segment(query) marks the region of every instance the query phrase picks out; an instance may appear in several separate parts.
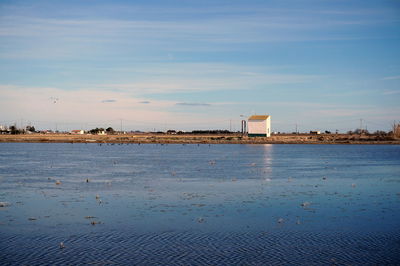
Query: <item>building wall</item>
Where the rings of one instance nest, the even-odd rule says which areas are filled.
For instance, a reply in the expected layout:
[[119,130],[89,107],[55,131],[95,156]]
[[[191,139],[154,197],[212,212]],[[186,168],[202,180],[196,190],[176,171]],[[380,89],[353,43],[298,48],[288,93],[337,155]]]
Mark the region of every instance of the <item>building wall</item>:
[[248,123],[248,132],[249,136],[253,136],[251,135],[258,136],[263,136],[270,137],[271,131],[271,126],[270,117],[269,117],[265,120],[249,120]]
[[266,134],[266,120],[249,120],[248,125],[248,133],[251,134]]

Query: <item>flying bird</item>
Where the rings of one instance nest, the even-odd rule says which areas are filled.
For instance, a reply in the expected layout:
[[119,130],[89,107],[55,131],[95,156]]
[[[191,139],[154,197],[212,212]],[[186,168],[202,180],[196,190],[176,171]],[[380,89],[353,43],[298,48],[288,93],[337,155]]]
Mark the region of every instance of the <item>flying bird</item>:
[[59,100],[59,98],[54,97],[50,97],[50,99],[55,105]]

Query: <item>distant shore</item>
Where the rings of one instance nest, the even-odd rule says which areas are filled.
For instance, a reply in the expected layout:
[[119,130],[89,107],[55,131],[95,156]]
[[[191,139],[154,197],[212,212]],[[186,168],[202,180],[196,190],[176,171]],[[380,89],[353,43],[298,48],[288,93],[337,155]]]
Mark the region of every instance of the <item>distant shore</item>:
[[273,135],[269,138],[261,137],[249,137],[245,135],[238,134],[210,135],[185,134],[181,135],[159,134],[150,133],[136,134],[108,135],[97,135],[85,134],[81,135],[61,134],[54,133],[50,134],[43,134],[36,133],[32,134],[10,135],[0,135],[0,143],[8,142],[47,143],[139,143],[144,144],[148,143],[169,144],[395,144],[400,145],[400,139],[394,139],[389,136],[345,134],[323,134],[319,135],[305,134],[283,134]]

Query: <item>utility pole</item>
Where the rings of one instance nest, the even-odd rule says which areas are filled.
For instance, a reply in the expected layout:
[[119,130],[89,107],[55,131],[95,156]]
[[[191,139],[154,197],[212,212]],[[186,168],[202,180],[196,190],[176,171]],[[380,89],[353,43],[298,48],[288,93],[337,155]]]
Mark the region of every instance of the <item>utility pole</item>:
[[120,119],[120,132],[122,135],[122,119]]
[[360,135],[362,132],[362,119],[360,119]]

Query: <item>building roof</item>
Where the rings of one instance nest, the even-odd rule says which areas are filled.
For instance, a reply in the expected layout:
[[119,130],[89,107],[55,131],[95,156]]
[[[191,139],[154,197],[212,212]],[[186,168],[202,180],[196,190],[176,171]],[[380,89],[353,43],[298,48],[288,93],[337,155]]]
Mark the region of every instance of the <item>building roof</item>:
[[250,117],[249,116],[248,120],[265,120],[270,116],[268,115],[254,115]]

